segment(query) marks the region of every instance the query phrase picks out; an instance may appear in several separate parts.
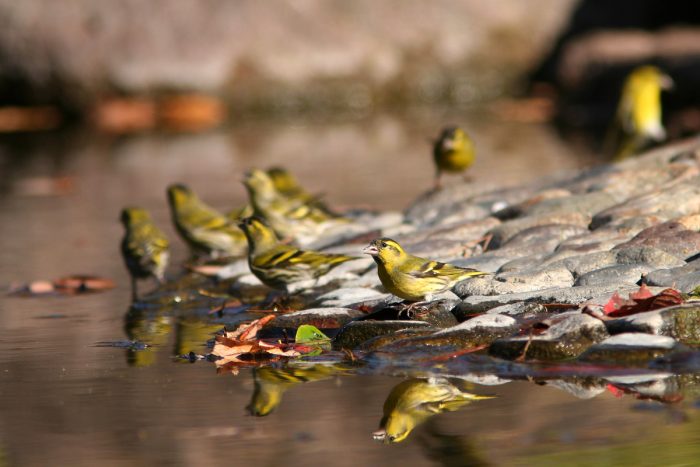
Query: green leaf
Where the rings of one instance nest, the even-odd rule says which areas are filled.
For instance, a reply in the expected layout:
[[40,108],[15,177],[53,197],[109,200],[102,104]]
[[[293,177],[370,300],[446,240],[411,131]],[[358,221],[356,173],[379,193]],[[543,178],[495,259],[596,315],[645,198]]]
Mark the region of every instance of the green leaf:
[[321,344],[329,342],[330,338],[323,333],[316,327],[312,325],[301,325],[297,330],[295,337],[295,342],[298,344]]

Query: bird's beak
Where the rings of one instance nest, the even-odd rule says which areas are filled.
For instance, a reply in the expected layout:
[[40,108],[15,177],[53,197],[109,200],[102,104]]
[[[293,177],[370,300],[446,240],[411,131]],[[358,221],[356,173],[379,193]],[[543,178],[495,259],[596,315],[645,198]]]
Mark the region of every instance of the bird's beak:
[[449,138],[442,141],[442,149],[448,151],[454,149],[455,145],[455,143],[453,139]]
[[382,442],[386,440],[386,431],[385,429],[381,429],[372,433],[373,438],[375,441],[379,441]]
[[669,75],[663,74],[662,74],[659,81],[661,89],[666,90],[670,90],[674,88],[675,84],[673,80]]
[[370,256],[375,256],[379,254],[379,251],[376,246],[372,245],[368,245],[370,246],[365,247],[362,252],[365,254],[372,255]]

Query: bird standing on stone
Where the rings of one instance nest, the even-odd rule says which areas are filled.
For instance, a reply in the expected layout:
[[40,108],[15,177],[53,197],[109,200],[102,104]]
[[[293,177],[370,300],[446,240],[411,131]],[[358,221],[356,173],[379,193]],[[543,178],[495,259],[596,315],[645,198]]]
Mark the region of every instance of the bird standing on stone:
[[282,290],[291,293],[313,286],[316,280],[341,264],[358,258],[337,254],[329,254],[312,251],[305,251],[290,245],[280,243],[276,233],[258,218],[252,217],[243,220],[240,225],[248,240],[248,257],[250,270],[262,282],[272,288]]
[[176,184],[169,187],[167,193],[173,221],[178,232],[195,254],[207,254],[213,257],[228,256],[240,256],[245,254],[247,245],[244,233],[229,219],[203,202],[187,187],[181,184]]
[[[673,82],[669,76],[663,73],[656,66],[642,66],[633,70],[627,78],[624,84],[614,123],[608,134],[606,144],[609,146],[616,145],[615,159],[623,159],[637,152],[651,141],[663,141],[666,136],[662,123],[661,91],[672,88]],[[617,144],[614,140],[620,140]]]
[[169,242],[161,230],[156,227],[147,211],[136,207],[130,207],[122,210],[120,218],[125,230],[124,236],[121,245],[121,249],[124,260],[131,277],[132,301],[138,300],[137,279],[145,278],[152,276],[161,284],[164,280],[164,273],[167,266],[169,255]]
[[461,129],[457,127],[447,127],[442,132],[439,138],[434,142],[433,153],[434,161],[437,169],[436,174],[435,185],[436,189],[441,187],[441,178],[443,172],[459,173],[464,171],[474,163],[475,157],[474,145],[470,137]]
[[464,268],[411,255],[404,251],[402,247],[395,241],[388,238],[382,238],[373,240],[362,252],[372,256],[377,265],[379,278],[384,287],[391,293],[410,302],[430,302],[433,296],[449,290],[457,283],[465,279],[490,274],[473,269]]

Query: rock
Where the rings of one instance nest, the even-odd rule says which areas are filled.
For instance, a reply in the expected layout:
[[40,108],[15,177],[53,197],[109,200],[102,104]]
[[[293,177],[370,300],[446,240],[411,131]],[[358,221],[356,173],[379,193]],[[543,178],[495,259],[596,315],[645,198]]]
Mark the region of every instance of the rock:
[[615,249],[622,249],[633,246],[651,246],[679,258],[686,258],[700,251],[700,225],[700,215],[692,215],[670,221],[650,227],[642,231],[630,240],[615,247]]
[[353,309],[336,307],[334,308],[313,308],[280,315],[268,324],[270,327],[291,329],[295,329],[304,324],[309,324],[321,328],[340,328],[355,319],[364,315],[365,313]]
[[654,215],[663,220],[668,220],[678,217],[700,213],[700,178],[696,177],[680,182],[672,183],[641,196],[631,198],[620,204],[602,211],[595,215],[591,222],[591,228],[595,229],[615,220],[646,215]]
[[[530,292],[516,293],[492,296],[464,296],[462,301],[453,311],[458,317],[467,316],[486,311],[499,306],[521,302],[547,304],[554,303],[578,305],[595,297],[608,296],[617,291],[620,295],[638,290],[638,287],[621,289],[616,286],[591,286],[587,287],[553,288]],[[458,291],[455,287],[455,292],[459,295]]]
[[532,254],[514,259],[504,264],[499,268],[497,272],[500,273],[516,272],[528,269],[532,269],[533,265],[538,265],[543,262],[545,257],[548,255],[543,253],[539,253],[537,254]]
[[373,351],[390,345],[395,342],[406,340],[411,338],[429,335],[436,331],[434,327],[422,327],[401,329],[387,334],[374,337],[362,343],[358,347],[359,349],[365,351]]
[[654,271],[646,275],[643,279],[644,283],[651,286],[668,287],[672,287],[677,289],[684,293],[691,293],[694,289],[700,285],[700,270],[693,270],[680,267],[681,268],[664,269]]
[[646,246],[629,246],[631,247],[620,248],[613,251],[615,255],[615,260],[617,264],[646,264],[658,268],[666,268],[682,266],[686,263],[679,258],[654,247]]
[[316,306],[325,307],[348,307],[352,305],[365,304],[369,307],[373,307],[382,304],[387,304],[398,301],[399,299],[390,294],[385,293],[372,289],[356,287],[354,288],[340,288],[319,296],[315,303]]
[[654,267],[643,264],[631,264],[629,265],[618,265],[606,267],[586,273],[581,276],[575,281],[574,286],[583,286],[610,285],[629,286],[638,284],[644,274],[654,269]]
[[665,356],[671,352],[688,350],[671,337],[641,333],[622,333],[610,337],[592,346],[579,356],[579,360],[590,362],[611,362],[622,363],[626,365],[642,365],[647,366],[650,361],[656,358]]
[[500,248],[505,250],[512,249],[526,249],[529,254],[546,253],[553,252],[558,245],[564,240],[568,238],[588,233],[588,228],[578,225],[556,224],[545,224],[524,229],[512,236],[501,244]]
[[635,332],[654,334],[672,337],[685,344],[692,345],[700,345],[700,304],[690,303],[686,304],[637,314],[607,321],[606,326],[611,334]]
[[541,334],[530,336],[522,336],[498,339],[492,343],[489,349],[489,354],[501,358],[512,360],[519,358],[542,360],[556,360],[578,356],[593,344],[601,341],[608,336],[605,326],[600,320],[579,312],[564,313],[557,317],[557,321]]
[[519,302],[508,304],[493,308],[487,311],[488,315],[494,313],[518,317],[519,319],[528,317],[547,312],[547,309],[542,305],[537,303]]
[[489,344],[498,338],[512,334],[517,328],[517,323],[515,319],[506,315],[489,314],[476,317],[449,328],[426,335],[399,340],[381,349],[386,352],[393,352],[408,348],[445,347],[454,347],[460,349],[467,349],[485,344]]
[[454,259],[447,261],[451,264],[462,267],[476,269],[485,272],[496,272],[504,264],[512,260],[512,257],[502,253],[503,252],[487,252],[487,253],[476,256],[470,258]]
[[495,295],[521,293],[547,289],[554,287],[569,287],[573,285],[574,281],[572,274],[560,264],[559,267],[552,267],[512,273],[499,274],[495,276],[476,277],[468,279],[457,284],[454,288],[455,293],[463,298],[474,295]]
[[362,321],[354,321],[347,324],[342,328],[333,341],[333,349],[348,349],[350,350],[358,348],[364,343],[375,337],[392,334],[407,329],[432,328],[428,323],[421,321],[400,321],[396,320],[388,321],[366,320]]
[[585,227],[590,223],[591,217],[583,214],[582,213],[565,213],[543,214],[524,217],[508,221],[490,230],[488,234],[492,236],[491,240],[488,245],[488,250],[496,250],[500,248],[509,240],[524,230],[535,227],[556,224],[572,226]]

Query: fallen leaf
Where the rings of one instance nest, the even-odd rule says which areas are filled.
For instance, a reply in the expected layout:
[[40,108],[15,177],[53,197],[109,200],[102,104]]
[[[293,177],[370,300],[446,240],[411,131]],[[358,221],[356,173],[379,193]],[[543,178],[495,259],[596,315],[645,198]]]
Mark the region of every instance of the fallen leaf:
[[642,285],[638,291],[630,294],[627,300],[621,298],[617,292],[613,294],[609,301],[604,305],[603,311],[607,317],[622,317],[638,313],[660,309],[682,304],[686,301],[678,290],[670,288],[664,289],[656,295],[653,295],[646,285]]

